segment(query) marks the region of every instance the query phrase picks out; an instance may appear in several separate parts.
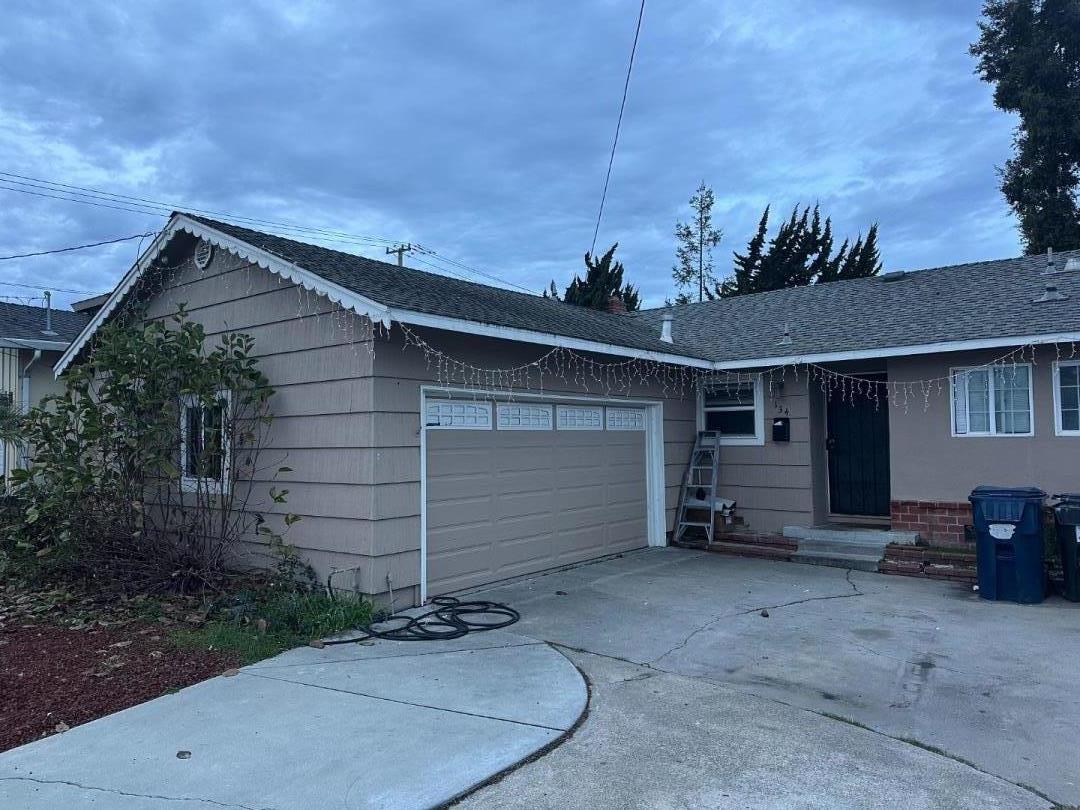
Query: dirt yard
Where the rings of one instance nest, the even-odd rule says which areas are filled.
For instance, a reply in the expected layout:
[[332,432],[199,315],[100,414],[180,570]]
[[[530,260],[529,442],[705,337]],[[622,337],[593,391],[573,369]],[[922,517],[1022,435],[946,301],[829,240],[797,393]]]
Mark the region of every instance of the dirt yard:
[[170,629],[184,620],[161,617],[151,620],[131,618],[74,618],[44,606],[40,598],[17,606],[0,600],[0,752],[148,700],[222,673],[238,664],[235,657],[216,652],[177,649],[168,639]]

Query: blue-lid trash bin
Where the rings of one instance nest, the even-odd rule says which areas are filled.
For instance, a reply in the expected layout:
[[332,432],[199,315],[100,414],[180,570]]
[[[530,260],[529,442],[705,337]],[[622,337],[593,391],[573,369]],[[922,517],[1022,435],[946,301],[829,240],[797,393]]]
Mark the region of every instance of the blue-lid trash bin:
[[970,495],[976,539],[977,573],[980,596],[987,599],[1030,604],[1040,603],[1045,599],[1046,577],[1044,558],[1043,504],[1048,494],[1036,487],[1012,487],[978,486]]
[[1058,502],[1054,507],[1056,533],[1063,572],[1063,583],[1062,596],[1071,601],[1080,602],[1080,493],[1064,493],[1053,496]]

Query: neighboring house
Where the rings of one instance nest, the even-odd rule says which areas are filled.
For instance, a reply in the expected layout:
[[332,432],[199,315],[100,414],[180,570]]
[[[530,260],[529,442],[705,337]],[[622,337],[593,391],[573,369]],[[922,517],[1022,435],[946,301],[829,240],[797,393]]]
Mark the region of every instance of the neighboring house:
[[[62,387],[55,379],[52,368],[64,351],[90,321],[90,313],[73,311],[57,311],[50,308],[0,302],[0,402],[24,413],[46,396],[59,392]],[[12,442],[0,443],[0,484],[6,477],[8,472],[21,462],[18,449]]]
[[[766,534],[836,522],[916,529],[931,543],[961,543],[969,490],[979,483],[1036,484],[1050,491],[1080,488],[1080,384],[1071,341],[1080,340],[1080,252],[1059,256],[1050,273],[1044,257],[977,263],[628,314],[609,313],[404,268],[190,215],[176,214],[56,365],[58,374],[79,357],[99,326],[130,297],[145,300],[150,318],[167,315],[181,302],[212,336],[231,328],[254,335],[261,367],[277,390],[269,449],[287,461],[288,510],[302,515],[289,537],[324,577],[374,596],[392,591],[417,599],[669,540],[691,447],[699,429],[721,431],[720,496],[732,499],[743,529]],[[888,395],[866,396],[871,379]],[[535,363],[547,355],[542,381]],[[1007,363],[983,366],[1013,351]]]

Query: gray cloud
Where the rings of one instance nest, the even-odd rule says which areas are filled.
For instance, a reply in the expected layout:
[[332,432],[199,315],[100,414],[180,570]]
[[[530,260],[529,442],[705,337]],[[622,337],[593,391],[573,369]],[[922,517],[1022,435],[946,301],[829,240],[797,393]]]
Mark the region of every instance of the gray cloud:
[[[591,238],[636,13],[632,3],[498,4],[476,1],[452,3],[293,3],[80,4],[27,2],[9,4],[0,36],[0,169],[216,210],[416,241],[536,290],[577,270]],[[966,45],[977,35],[978,2],[698,3],[649,4],[598,249],[617,241],[629,275],[655,304],[671,293],[672,228],[699,180],[709,182],[717,192],[716,219],[727,235],[715,258],[723,270],[749,237],[766,202],[783,214],[797,203],[820,201],[841,233],[853,235],[878,220],[887,265],[910,268],[1015,254],[1020,249],[1012,219],[996,188],[995,166],[1008,157],[1013,120],[992,108],[989,89],[975,78]],[[91,208],[0,191],[0,255],[134,233],[162,223],[152,216]],[[0,280],[91,290],[108,289],[131,262],[135,245],[0,265]]]

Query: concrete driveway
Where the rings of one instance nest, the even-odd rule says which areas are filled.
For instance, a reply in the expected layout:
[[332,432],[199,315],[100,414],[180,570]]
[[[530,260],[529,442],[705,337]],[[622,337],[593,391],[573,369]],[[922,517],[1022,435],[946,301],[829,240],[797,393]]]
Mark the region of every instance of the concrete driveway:
[[175,810],[321,810],[325,808],[411,808],[438,806],[563,737],[585,710],[588,696],[584,680],[563,654],[540,642],[504,631],[489,631],[446,642],[394,642],[298,649],[240,671],[234,677],[219,677],[0,755],[0,808],[15,810]]
[[562,646],[593,682],[588,720],[561,747],[464,800],[465,807],[996,807],[1019,808],[1080,804],[1080,606],[1057,600],[1031,607],[986,602],[957,585],[778,562],[741,559],[675,549],[654,549],[485,591],[485,597],[511,603],[524,614],[515,631]]

